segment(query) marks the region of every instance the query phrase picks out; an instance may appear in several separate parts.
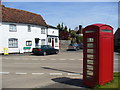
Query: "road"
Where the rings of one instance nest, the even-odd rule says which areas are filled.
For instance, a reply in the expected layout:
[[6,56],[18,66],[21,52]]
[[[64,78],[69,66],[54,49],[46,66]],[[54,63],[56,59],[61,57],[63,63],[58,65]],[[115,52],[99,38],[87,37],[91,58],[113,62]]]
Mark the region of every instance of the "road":
[[[2,87],[5,88],[79,88],[83,87],[82,82],[82,77],[83,57],[82,51],[68,51],[64,52],[60,52],[57,56],[57,54],[44,56],[37,56],[29,54],[21,55],[16,55],[2,56],[2,72],[0,72],[1,75],[2,73]],[[114,71],[118,71],[118,64],[117,66],[118,60],[118,55],[119,54],[115,53]],[[63,82],[68,80],[75,81],[71,83],[69,82]],[[80,83],[79,85],[77,84]],[[74,83],[75,82],[77,83]]]
[[3,60],[2,65],[3,69],[2,70],[3,78],[2,82],[3,84],[3,88],[35,88],[44,87],[53,84],[57,83],[55,81],[55,80],[61,77],[60,81],[61,80],[66,78],[63,77],[69,77],[65,79],[72,78],[82,78],[82,74],[81,76],[82,70],[82,52],[76,52],[72,51],[74,52],[61,52],[57,55],[38,56],[30,55],[22,55],[20,56],[18,55],[4,56],[2,62]]

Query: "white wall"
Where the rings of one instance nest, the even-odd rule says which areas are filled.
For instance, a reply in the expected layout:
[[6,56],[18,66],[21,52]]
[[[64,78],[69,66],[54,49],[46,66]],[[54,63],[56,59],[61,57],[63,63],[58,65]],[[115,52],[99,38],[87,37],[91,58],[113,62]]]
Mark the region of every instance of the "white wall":
[[[30,40],[31,42],[32,40],[32,44],[30,52],[34,46],[35,48],[35,38],[44,39],[48,38],[47,37],[47,33],[43,34],[41,34],[41,26],[33,25],[32,24],[31,31],[32,32],[28,32],[28,25],[31,25],[29,24],[20,24],[16,23],[18,24],[14,23],[5,23],[4,21],[0,27],[0,36],[3,35],[1,39],[0,37],[0,47],[3,47],[1,48],[0,49],[0,53],[3,52],[3,48],[8,48],[8,39],[11,38],[17,38],[18,40],[18,48],[9,48],[9,53],[13,53],[17,52],[24,51],[23,48],[23,47],[27,47],[26,45],[26,41]],[[17,28],[17,32],[10,32],[9,29],[9,24],[16,24]],[[46,28],[45,30],[47,30]],[[47,45],[47,42],[46,43]]]
[[59,36],[59,32],[58,29],[50,28],[48,28],[48,35],[57,36]]

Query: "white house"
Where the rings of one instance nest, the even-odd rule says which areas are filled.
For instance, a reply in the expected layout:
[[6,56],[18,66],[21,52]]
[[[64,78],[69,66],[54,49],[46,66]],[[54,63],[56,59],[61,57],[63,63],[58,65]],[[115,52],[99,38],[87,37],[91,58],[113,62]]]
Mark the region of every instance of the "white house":
[[59,32],[57,28],[52,26],[48,25],[47,35],[48,41],[48,45],[50,45],[56,49],[59,49]]
[[[0,38],[0,53],[4,53],[6,51],[3,49],[7,48],[9,53],[18,53],[31,52],[33,47],[35,47],[41,45],[46,45],[50,43],[48,43],[48,39],[47,35],[49,35],[48,32],[49,34],[49,29],[51,30],[46,23],[45,20],[43,20],[42,16],[37,14],[22,10],[10,8],[8,8],[2,5],[2,24],[0,26],[0,36],[3,38]],[[53,34],[53,38],[55,36],[56,38],[56,34]],[[57,29],[55,32],[58,31]]]

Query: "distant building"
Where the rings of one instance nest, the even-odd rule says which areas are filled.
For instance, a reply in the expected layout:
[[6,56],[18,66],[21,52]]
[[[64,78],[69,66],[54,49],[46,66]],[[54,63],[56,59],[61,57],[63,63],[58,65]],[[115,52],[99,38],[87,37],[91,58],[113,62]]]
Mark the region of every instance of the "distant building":
[[114,35],[114,38],[115,50],[120,49],[120,28],[118,28]]
[[[34,13],[22,10],[10,8],[4,7],[6,6],[1,5],[0,7],[2,7],[2,21],[0,27],[0,36],[3,38],[0,38],[0,53],[2,53],[4,52],[4,48],[8,48],[8,52],[11,53],[18,53],[31,52],[33,47],[35,47],[41,45],[45,45],[49,44],[48,41],[48,35],[51,35],[53,39],[54,36],[55,38],[58,37],[58,32],[56,35],[56,31],[57,33],[58,31],[56,28],[55,30],[48,26],[45,21],[42,17],[43,16]],[[59,38],[57,38],[57,43],[59,43]],[[50,33],[54,31],[55,33]],[[55,40],[54,41],[55,43]]]

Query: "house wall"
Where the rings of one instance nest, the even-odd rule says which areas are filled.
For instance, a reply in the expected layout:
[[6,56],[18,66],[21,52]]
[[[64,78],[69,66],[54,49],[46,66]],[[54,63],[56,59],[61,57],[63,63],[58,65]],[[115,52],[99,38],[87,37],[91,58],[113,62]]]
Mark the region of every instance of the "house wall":
[[58,29],[50,28],[48,28],[48,35],[56,36],[60,36],[59,35]]
[[[45,39],[46,41],[47,37],[47,33],[46,30],[48,29],[45,29],[45,34],[41,34],[41,30],[42,26],[32,25],[31,26],[31,32],[28,32],[28,25],[29,25],[31,24],[26,24],[10,23],[6,23],[4,21],[0,27],[0,37],[2,34],[2,38],[0,40],[0,48],[1,46],[0,51],[0,53],[3,53],[4,52],[3,48],[8,48],[9,53],[14,53],[18,52],[16,53],[22,52],[20,53],[27,52],[31,52],[33,47],[35,47],[35,38],[39,38],[40,39],[39,41],[39,45],[41,45],[41,39]],[[18,48],[9,48],[8,45],[8,39],[11,38],[17,38],[18,40]],[[9,24],[16,24],[17,28],[17,32],[10,32],[9,29]],[[26,45],[26,41],[32,41],[32,46],[29,46],[30,47],[32,48],[29,50],[25,50],[22,48],[27,47],[29,47],[27,46]],[[47,42],[44,43],[47,44]]]
[[[50,39],[51,39],[51,42],[47,41],[48,43],[48,45],[50,45],[54,47],[55,49],[59,49],[59,30],[54,28],[48,28],[47,36],[47,40]],[[57,38],[57,43],[56,41]]]

